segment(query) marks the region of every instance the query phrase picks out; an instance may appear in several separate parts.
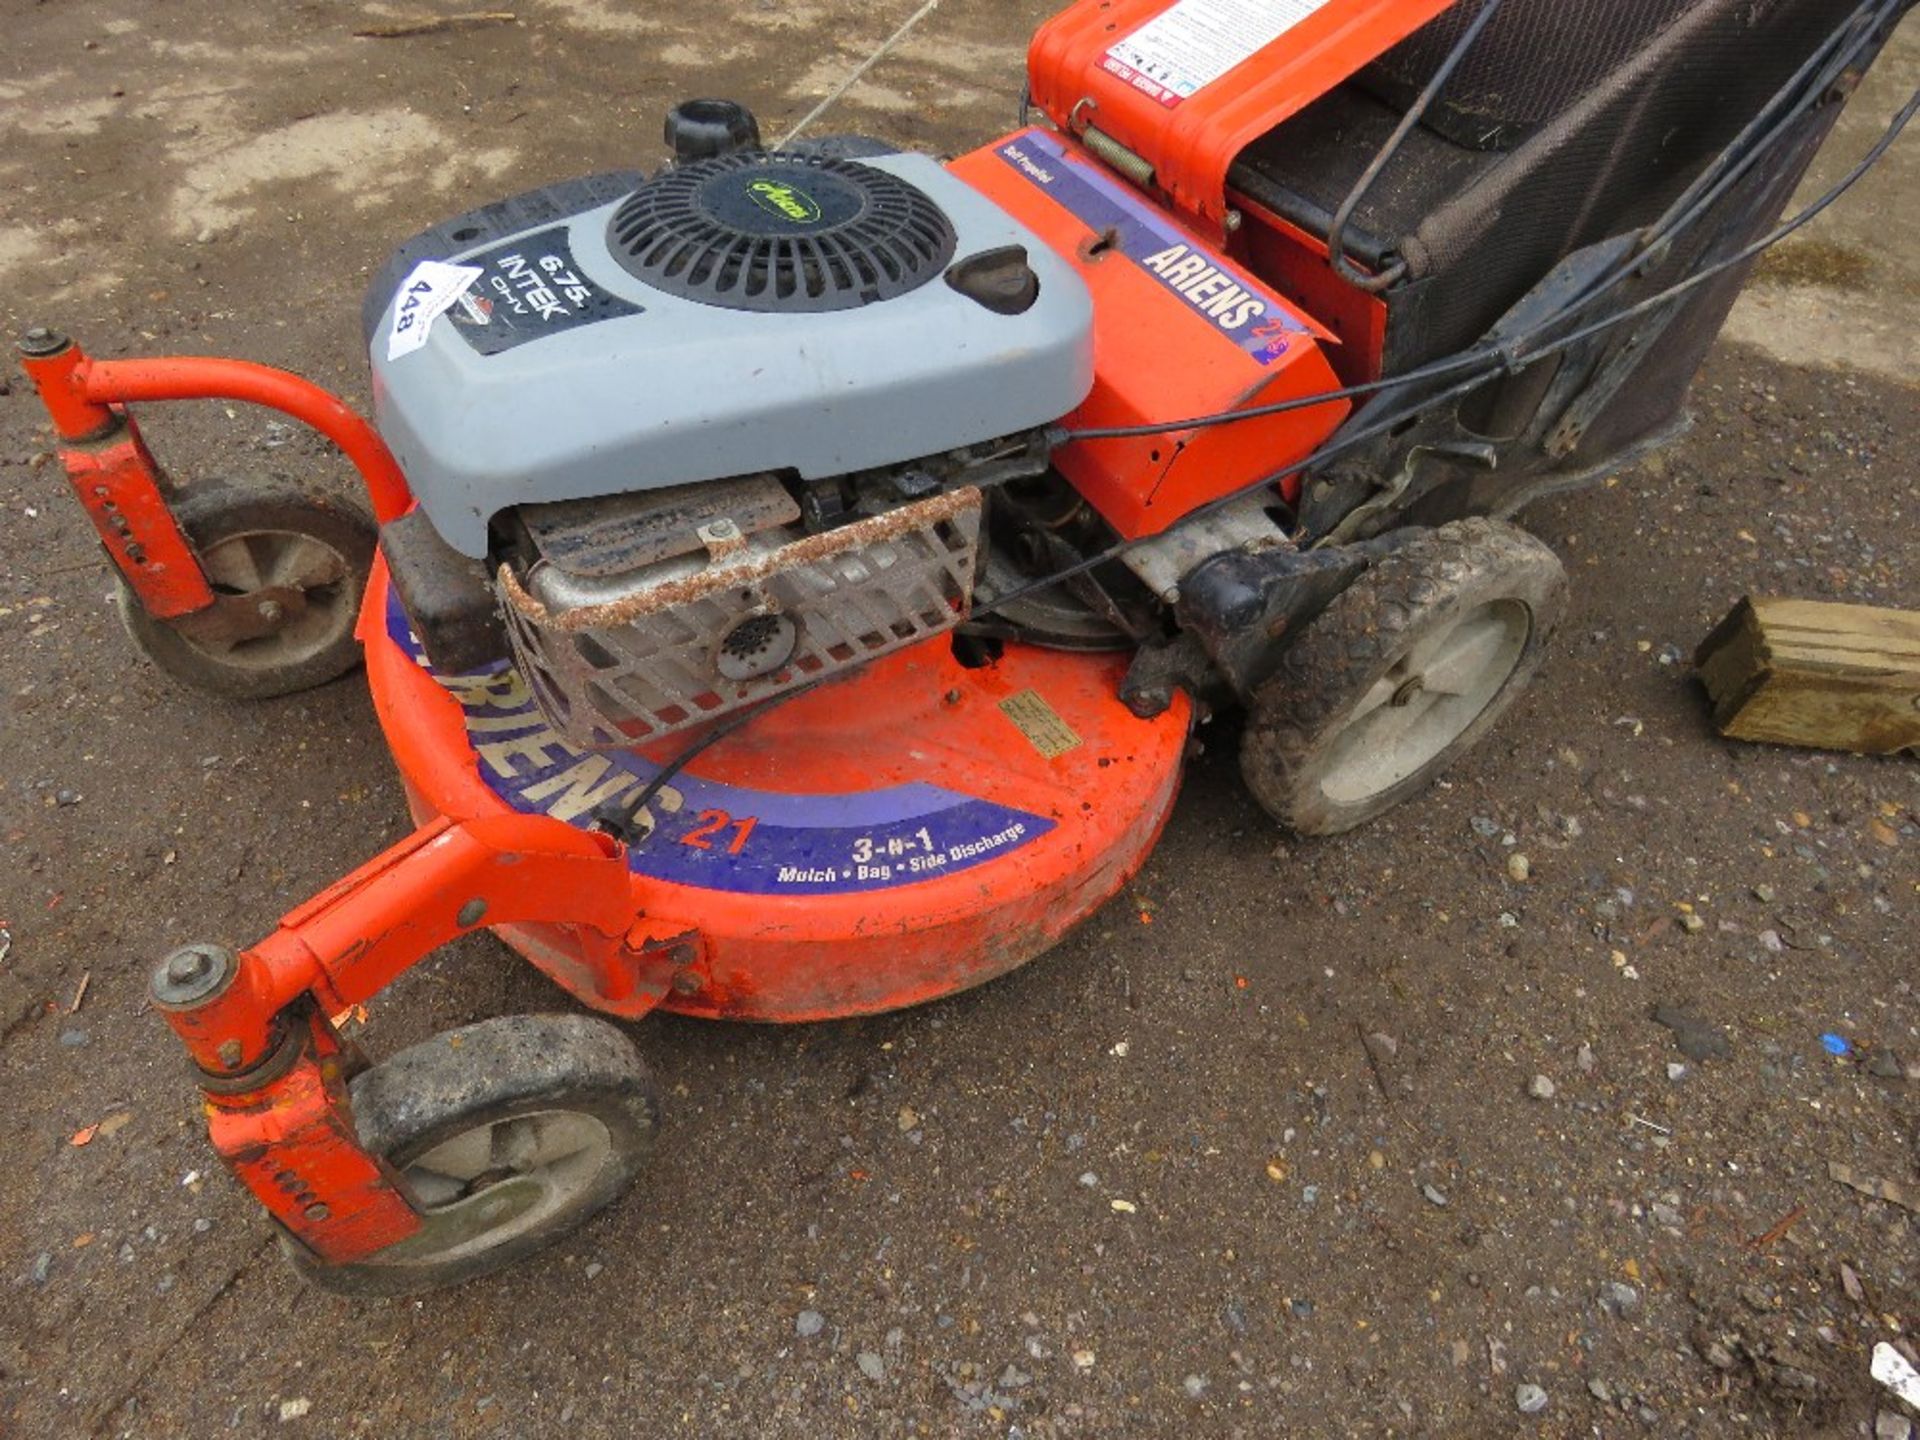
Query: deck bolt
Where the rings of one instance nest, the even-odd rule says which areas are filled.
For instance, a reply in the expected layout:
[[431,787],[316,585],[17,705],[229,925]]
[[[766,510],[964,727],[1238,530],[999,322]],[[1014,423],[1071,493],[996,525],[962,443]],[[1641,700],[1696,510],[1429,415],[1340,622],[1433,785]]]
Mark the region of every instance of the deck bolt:
[[213,957],[203,950],[183,949],[169,958],[166,964],[167,979],[177,986],[188,986],[205,979],[214,967]]
[[70,343],[66,336],[43,326],[35,326],[26,331],[18,343],[20,353],[30,358],[45,358],[57,354]]
[[267,600],[257,605],[258,613],[262,619],[271,624],[276,624],[282,620],[285,613],[283,604],[276,600]]
[[180,948],[162,959],[151,974],[150,989],[154,1000],[165,1008],[190,1009],[206,1003],[220,993],[229,982],[237,967],[237,961],[232,952],[218,946],[198,944]]
[[243,1053],[240,1043],[234,1039],[229,1039],[219,1046],[217,1054],[222,1065],[228,1069],[237,1069],[242,1061]]
[[672,988],[677,994],[690,995],[698,992],[701,987],[699,976],[693,971],[684,969],[677,972],[672,978]]

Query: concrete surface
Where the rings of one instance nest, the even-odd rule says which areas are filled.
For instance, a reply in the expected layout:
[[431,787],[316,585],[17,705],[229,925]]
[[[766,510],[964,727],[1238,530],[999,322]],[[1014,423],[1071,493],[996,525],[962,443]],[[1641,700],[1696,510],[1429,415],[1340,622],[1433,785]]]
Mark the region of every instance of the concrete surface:
[[[628,1201],[538,1263],[423,1301],[354,1304],[302,1289],[277,1258],[261,1214],[212,1161],[178,1050],[142,1000],[149,957],[189,937],[242,941],[406,828],[363,689],[355,681],[265,706],[226,706],[174,689],[134,654],[110,614],[99,556],[49,460],[38,405],[15,375],[0,403],[0,856],[0,1435],[821,1436],[1856,1435],[1872,1433],[1871,1345],[1920,1326],[1920,1233],[1913,1213],[1834,1184],[1829,1161],[1915,1189],[1916,1086],[1824,1053],[1823,1031],[1920,1061],[1916,767],[1719,743],[1680,657],[1746,589],[1920,606],[1913,332],[1919,198],[1912,144],[1768,268],[1696,387],[1697,431],[1664,459],[1529,517],[1569,562],[1576,612],[1535,690],[1445,786],[1359,834],[1323,843],[1281,842],[1238,787],[1230,726],[1213,726],[1164,844],[1135,885],[1053,955],[975,994],[883,1020],[778,1032],[655,1019],[635,1029],[670,1099],[659,1161]],[[349,34],[397,6],[0,2],[0,321],[62,323],[103,354],[198,350],[291,365],[365,402],[357,295],[390,246],[423,223],[500,192],[655,157],[661,109],[688,92],[737,93],[774,128],[799,114],[910,9],[842,3],[626,6],[615,0],[520,0],[518,25],[389,42]],[[1035,0],[951,3],[844,104],[839,123],[950,151],[1009,124]],[[536,975],[482,938],[447,950],[378,1001],[360,1038],[375,1054],[483,1015],[563,1003]],[[337,462],[250,412],[203,405],[153,414],[148,433],[179,472],[341,474]],[[1920,41],[1910,22],[1822,163],[1840,169],[1912,87]],[[1683,1005],[1728,1036],[1729,1057],[1693,1061],[1648,1013]]]

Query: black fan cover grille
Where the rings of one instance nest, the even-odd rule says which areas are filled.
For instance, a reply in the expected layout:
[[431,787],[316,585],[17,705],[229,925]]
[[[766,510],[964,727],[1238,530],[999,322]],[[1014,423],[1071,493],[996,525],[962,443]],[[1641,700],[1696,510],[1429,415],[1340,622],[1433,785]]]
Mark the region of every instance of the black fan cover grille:
[[859,307],[909,292],[945,271],[958,242],[949,218],[920,190],[887,172],[854,162],[823,157],[738,152],[673,168],[645,183],[617,208],[608,226],[608,248],[627,271],[657,290],[720,307],[765,312],[819,312]]

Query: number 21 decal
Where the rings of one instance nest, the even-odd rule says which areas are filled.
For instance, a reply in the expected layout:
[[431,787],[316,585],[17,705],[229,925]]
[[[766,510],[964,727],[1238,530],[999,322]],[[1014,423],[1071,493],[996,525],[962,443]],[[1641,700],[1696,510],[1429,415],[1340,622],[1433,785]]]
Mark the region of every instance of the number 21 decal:
[[695,825],[678,843],[697,849],[711,851],[721,832],[731,828],[734,832],[731,841],[725,845],[726,854],[739,855],[757,823],[757,817],[748,816],[736,819],[726,811],[711,809],[701,812]]

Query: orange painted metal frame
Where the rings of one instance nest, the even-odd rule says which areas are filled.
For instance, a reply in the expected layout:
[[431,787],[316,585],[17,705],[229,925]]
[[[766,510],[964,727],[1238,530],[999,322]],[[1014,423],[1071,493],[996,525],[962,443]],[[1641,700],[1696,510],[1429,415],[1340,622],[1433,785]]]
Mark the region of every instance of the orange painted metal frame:
[[1218,242],[1226,233],[1226,173],[1242,150],[1453,4],[1455,0],[1334,0],[1195,94],[1169,107],[1101,66],[1110,47],[1169,9],[1177,0],[1080,0],[1038,29],[1029,49],[1028,72],[1033,101],[1063,130],[1076,134],[1090,123],[1152,164],[1156,186]]
[[58,454],[72,489],[91,519],[108,554],[142,605],[159,619],[175,619],[210,608],[216,597],[188,541],[168,507],[162,474],[124,406],[141,401],[215,398],[267,406],[309,425],[336,443],[362,476],[377,517],[383,523],[405,512],[412,500],[405,478],[384,441],[366,420],[322,387],[274,367],[214,357],[178,357],[98,362],[69,340],[49,354],[24,354],[22,362],[63,442]]
[[140,601],[156,618],[171,619],[198,612],[214,604],[215,596],[199,562],[173,516],[157,481],[159,470],[131,417],[121,417],[100,438],[63,445],[59,453],[67,478],[114,565],[125,575]]
[[322,1258],[336,1263],[363,1257],[410,1234],[419,1220],[382,1161],[360,1148],[346,1105],[340,1043],[326,1017],[369,999],[443,943],[489,925],[547,922],[562,927],[591,982],[573,987],[588,1004],[640,1014],[664,993],[666,974],[642,975],[645,958],[623,944],[636,919],[622,847],[610,838],[543,817],[500,812],[457,823],[438,817],[287,915],[271,935],[240,953],[231,979],[215,996],[193,1007],[163,1011],[204,1075],[212,1140],[223,1158],[283,1225]]

